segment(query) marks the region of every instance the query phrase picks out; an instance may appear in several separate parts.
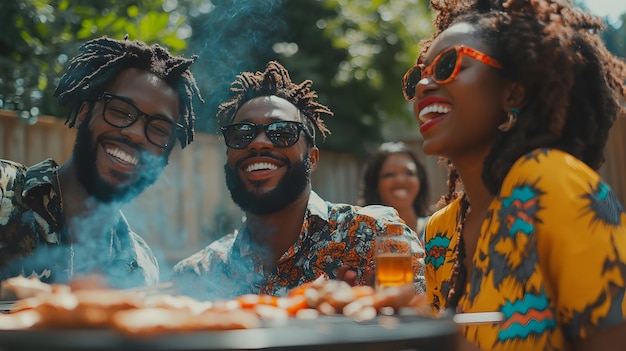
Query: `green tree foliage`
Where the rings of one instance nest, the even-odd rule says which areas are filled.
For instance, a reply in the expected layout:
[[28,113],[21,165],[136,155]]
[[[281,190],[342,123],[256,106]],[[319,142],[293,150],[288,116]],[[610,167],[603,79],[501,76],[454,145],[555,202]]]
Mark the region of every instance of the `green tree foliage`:
[[103,35],[121,39],[128,34],[129,38],[161,43],[177,54],[201,56],[193,69],[207,102],[198,108],[198,131],[216,132],[215,116],[218,104],[226,99],[230,83],[240,71],[261,70],[268,60],[277,59],[288,68],[296,82],[311,78],[322,102],[330,106],[336,115],[326,121],[333,133],[321,148],[362,154],[366,147],[381,142],[384,129],[390,120],[402,120],[408,126],[414,126],[408,104],[402,99],[399,82],[404,71],[413,64],[420,39],[430,31],[431,20],[427,0],[162,0],[144,0],[139,4],[133,0],[13,0],[0,2],[0,21],[7,27],[0,39],[0,108],[18,110],[25,121],[34,122],[39,114],[65,116],[51,95],[70,58],[84,41]]
[[78,47],[87,40],[104,35],[120,39],[127,35],[132,39],[139,39],[149,42],[158,42],[168,47],[173,51],[182,52],[186,46],[185,40],[177,33],[183,26],[185,18],[181,16],[173,16],[162,8],[162,0],[143,0],[140,8],[135,0],[83,0],[79,1],[61,0],[10,0],[0,2],[0,20],[3,30],[0,39],[0,108],[20,111],[19,115],[27,122],[35,123],[38,115],[43,114],[64,117],[65,112],[61,110],[52,95],[58,80],[62,75],[70,57],[77,53]]
[[[229,84],[239,72],[262,70],[268,60],[278,60],[288,68],[295,82],[311,79],[322,103],[327,104],[336,114],[326,121],[333,134],[319,147],[361,155],[371,146],[380,142],[390,126],[417,133],[409,104],[404,101],[399,89],[401,76],[414,63],[420,40],[430,34],[432,19],[427,0],[143,0],[8,0],[0,2],[0,25],[3,30],[0,39],[0,108],[19,111],[25,121],[35,122],[38,114],[65,116],[51,96],[57,81],[67,65],[67,61],[85,40],[104,35],[115,38],[139,39],[150,43],[159,42],[178,55],[199,55],[198,62],[192,67],[207,103],[198,107],[198,131],[215,133],[217,129],[214,117],[219,103],[227,99]],[[603,34],[608,47],[616,54],[626,58],[626,28],[623,14],[620,28],[611,27]]]
[[199,16],[190,16],[193,33],[188,50],[200,55],[200,63],[193,67],[208,104],[201,108],[203,118],[199,120],[203,130],[215,130],[214,116],[218,104],[227,98],[229,84],[239,72],[262,70],[267,60],[278,60],[288,68],[295,82],[311,79],[322,103],[327,104],[336,114],[325,121],[333,133],[320,147],[333,150],[362,154],[367,147],[382,141],[382,131],[389,120],[403,120],[409,127],[414,125],[408,105],[403,99],[400,90],[400,79],[407,68],[413,65],[417,53],[419,40],[431,31],[431,19],[427,1],[423,0],[325,0],[226,0],[213,2],[214,6],[210,12]]

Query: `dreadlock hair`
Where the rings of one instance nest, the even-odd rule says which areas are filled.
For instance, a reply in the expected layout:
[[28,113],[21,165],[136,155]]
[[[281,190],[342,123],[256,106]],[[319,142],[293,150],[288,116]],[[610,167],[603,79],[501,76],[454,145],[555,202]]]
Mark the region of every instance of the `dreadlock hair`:
[[110,39],[105,36],[85,42],[79,49],[79,54],[72,59],[68,69],[61,79],[54,93],[62,107],[69,104],[70,110],[65,121],[70,128],[74,126],[81,104],[86,101],[91,102],[97,101],[108,83],[114,80],[121,71],[128,68],[134,68],[144,70],[154,74],[174,88],[179,95],[181,120],[179,122],[183,127],[184,132],[177,134],[182,148],[189,144],[194,138],[194,128],[195,116],[192,101],[195,94],[204,103],[194,77],[189,68],[192,63],[197,59],[195,55],[188,59],[171,55],[167,49],[157,44],[149,45],[137,40],[130,41],[127,37],[123,40]]
[[410,157],[415,164],[417,169],[417,177],[420,185],[420,189],[418,195],[413,201],[412,206],[417,216],[422,217],[430,215],[428,202],[429,189],[428,180],[425,167],[415,152],[408,147],[405,143],[399,142],[388,142],[383,144],[368,158],[363,171],[362,182],[357,203],[360,207],[373,204],[382,205],[382,200],[378,191],[378,185],[380,181],[380,172],[383,165],[389,156],[397,154],[404,154]]
[[[517,159],[535,148],[558,148],[573,155],[595,170],[599,169],[604,161],[603,153],[610,129],[618,116],[624,116],[626,109],[622,104],[626,95],[626,63],[611,54],[606,48],[598,34],[605,27],[601,19],[574,7],[571,0],[431,0],[431,7],[438,12],[435,20],[436,34],[422,42],[422,49],[417,62],[423,62],[426,53],[435,38],[453,24],[463,22],[473,25],[483,41],[490,49],[490,54],[503,65],[499,72],[504,78],[518,82],[525,88],[526,99],[515,125],[510,131],[499,134],[483,166],[482,178],[491,194],[496,195],[508,171]],[[460,195],[456,190],[458,175],[451,163],[447,162],[451,170],[448,181],[449,193],[442,198],[438,205],[445,205]]]
[[333,116],[333,112],[326,106],[316,101],[318,97],[317,93],[311,89],[312,81],[306,80],[299,84],[292,83],[288,70],[276,61],[268,61],[264,72],[243,72],[237,76],[235,81],[230,84],[231,100],[219,104],[217,115],[218,121],[222,124],[230,123],[244,103],[256,97],[273,95],[287,100],[299,109],[306,116],[305,124],[311,135],[315,136],[315,127],[319,130],[324,140],[330,131],[324,123],[322,116]]

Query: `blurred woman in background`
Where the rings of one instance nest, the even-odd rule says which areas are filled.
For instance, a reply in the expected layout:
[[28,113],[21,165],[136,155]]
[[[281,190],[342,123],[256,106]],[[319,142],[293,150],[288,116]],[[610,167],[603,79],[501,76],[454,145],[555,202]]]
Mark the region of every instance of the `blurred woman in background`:
[[389,206],[395,208],[406,224],[414,230],[422,240],[425,226],[430,213],[428,201],[429,189],[426,171],[424,166],[420,161],[416,153],[405,144],[401,142],[388,142],[383,144],[371,155],[364,168],[357,204],[363,206],[376,204]]

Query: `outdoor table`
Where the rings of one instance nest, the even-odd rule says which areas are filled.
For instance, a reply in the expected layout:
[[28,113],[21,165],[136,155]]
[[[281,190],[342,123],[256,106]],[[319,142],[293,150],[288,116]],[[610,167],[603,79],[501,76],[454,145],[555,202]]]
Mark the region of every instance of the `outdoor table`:
[[149,336],[131,336],[112,329],[39,329],[0,331],[0,351],[85,351],[89,350],[126,351],[142,350],[161,351],[182,351],[201,350],[210,351],[265,350],[307,350],[343,351],[356,350],[363,351],[384,350],[454,351],[459,337],[459,327],[450,319],[433,319],[415,316],[379,316],[373,320],[358,322],[345,316],[321,316],[315,319],[290,319],[278,322],[265,322],[260,328],[240,330],[175,332]]

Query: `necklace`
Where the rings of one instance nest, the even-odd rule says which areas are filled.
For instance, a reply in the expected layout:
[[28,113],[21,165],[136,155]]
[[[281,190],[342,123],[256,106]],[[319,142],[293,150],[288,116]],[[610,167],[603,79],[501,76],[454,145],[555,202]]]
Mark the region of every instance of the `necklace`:
[[[60,170],[61,166],[56,166],[55,173],[58,190],[59,196],[59,202],[61,222],[62,220],[63,222],[64,214],[63,197],[60,180]],[[74,268],[74,249],[73,244],[70,239],[69,251],[68,270],[67,268],[68,280],[72,279]]]
[[467,279],[467,268],[464,263],[466,252],[462,233],[467,215],[471,211],[469,201],[464,193],[460,205],[459,217],[457,221],[457,243],[455,251],[455,255],[456,259],[453,268],[452,276],[450,282],[450,288],[447,300],[446,309],[455,310],[460,299],[464,292]]

